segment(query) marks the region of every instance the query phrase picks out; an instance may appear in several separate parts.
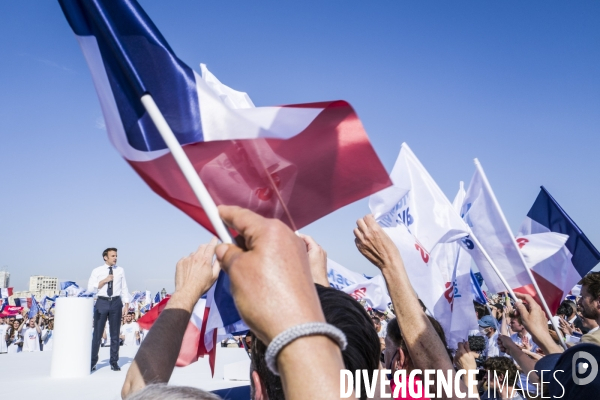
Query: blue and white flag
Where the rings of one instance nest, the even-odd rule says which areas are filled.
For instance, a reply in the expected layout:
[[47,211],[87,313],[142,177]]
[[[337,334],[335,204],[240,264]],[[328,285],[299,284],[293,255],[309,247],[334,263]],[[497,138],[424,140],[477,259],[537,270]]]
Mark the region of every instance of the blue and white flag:
[[36,315],[41,311],[37,302],[34,295],[32,295],[31,298],[31,307],[28,313],[28,316],[30,319],[35,318]]
[[76,288],[74,289],[79,289],[79,287],[76,282],[70,281],[63,281],[65,282],[60,282],[60,290],[66,290],[71,287]]
[[475,275],[471,270],[470,274],[471,278],[471,285],[473,297],[473,300],[480,304],[484,304],[484,306],[487,302],[485,295],[482,290],[478,280]]
[[[527,237],[551,232],[568,236],[565,244],[554,254],[533,266],[532,272],[547,302],[551,312],[555,313],[561,302],[577,282],[597,265],[600,260],[600,253],[583,232],[549,193],[542,185],[540,192],[521,227],[519,234]],[[523,242],[524,250],[531,243]]]
[[157,292],[154,298],[154,304],[157,304],[161,301],[161,297],[160,292]]
[[388,311],[391,301],[385,281],[380,274],[370,278],[362,274],[350,270],[328,258],[327,261],[327,273],[330,286],[338,290],[345,292],[358,301],[365,301],[370,308],[383,312]]

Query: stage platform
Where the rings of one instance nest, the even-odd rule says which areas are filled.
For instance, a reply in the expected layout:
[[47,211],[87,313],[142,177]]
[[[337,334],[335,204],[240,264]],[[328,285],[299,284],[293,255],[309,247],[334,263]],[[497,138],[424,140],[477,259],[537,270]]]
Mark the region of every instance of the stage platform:
[[[2,393],[2,398],[16,398],[25,397],[68,400],[75,399],[104,399],[109,400],[120,399],[120,392],[128,369],[138,348],[121,347],[119,364],[121,368],[120,372],[111,371],[109,364],[109,348],[101,348],[99,353],[100,359],[97,370],[86,378],[70,379],[54,379],[50,377],[50,370],[52,351],[44,352],[9,354],[0,354],[0,385]],[[169,383],[175,385],[181,385],[197,387],[209,391],[249,385],[249,359],[244,349],[218,347],[215,368],[215,376],[211,377],[209,364],[207,358],[201,359],[197,362],[182,368],[176,368]],[[239,378],[244,380],[224,380],[225,365],[235,363]]]

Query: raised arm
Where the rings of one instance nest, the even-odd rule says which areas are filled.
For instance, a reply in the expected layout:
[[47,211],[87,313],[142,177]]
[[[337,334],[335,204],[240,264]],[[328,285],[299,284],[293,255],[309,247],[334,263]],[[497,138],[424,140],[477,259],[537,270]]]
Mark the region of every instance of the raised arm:
[[[356,246],[363,256],[380,269],[385,279],[406,346],[416,368],[421,370],[430,369],[440,369],[444,371],[454,370],[453,366],[446,349],[419,303],[418,298],[410,282],[402,259],[397,247],[375,220],[371,214],[357,221],[357,226],[354,230]],[[466,386],[461,389],[466,393]]]
[[[230,277],[231,289],[237,308],[243,319],[257,337],[267,345],[279,334],[290,328],[306,323],[326,323],[311,274],[305,243],[280,221],[264,218],[250,211],[235,207],[219,206],[220,214],[225,223],[234,229],[244,238],[246,250],[234,245],[220,244],[216,251],[222,267]],[[299,337],[279,352],[276,361],[287,400],[306,399],[329,399],[340,398],[340,371],[344,366],[339,346],[325,335]]]
[[194,307],[202,294],[210,288],[216,279],[220,270],[218,262],[212,262],[217,240],[213,239],[210,243],[201,245],[196,252],[178,262],[176,268],[175,285],[176,289],[167,304],[142,343],[127,374],[121,394],[124,399],[131,394],[142,389],[150,383],[168,383],[179,354],[184,334],[189,322]]
[[555,343],[548,331],[548,321],[544,312],[541,308],[530,295],[515,293],[518,298],[523,301],[515,303],[515,307],[521,318],[526,329],[531,335],[533,340],[542,350],[546,355],[554,353],[561,353],[564,351],[562,347]]

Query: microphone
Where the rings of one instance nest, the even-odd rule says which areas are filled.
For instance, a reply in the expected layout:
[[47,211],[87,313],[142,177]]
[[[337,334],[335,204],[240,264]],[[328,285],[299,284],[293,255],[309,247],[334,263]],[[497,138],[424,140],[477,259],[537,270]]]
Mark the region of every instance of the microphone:
[[[112,293],[113,285],[113,281],[109,281],[111,282],[108,282],[108,288]],[[111,265],[109,268],[109,275],[113,275],[113,268]]]

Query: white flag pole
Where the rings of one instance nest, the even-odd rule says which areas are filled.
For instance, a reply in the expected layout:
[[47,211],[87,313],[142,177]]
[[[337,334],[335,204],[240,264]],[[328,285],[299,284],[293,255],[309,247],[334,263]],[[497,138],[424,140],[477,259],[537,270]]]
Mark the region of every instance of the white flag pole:
[[223,243],[232,244],[233,240],[228,230],[223,222],[220,218],[216,204],[210,195],[176,137],[150,94],[145,94],[141,97],[141,101],[169,149],[178,165],[191,187],[220,239]]
[[[544,297],[524,258],[513,235],[511,235],[516,249],[522,263],[526,270],[541,301],[544,309],[556,333],[560,340],[562,346],[566,351],[567,347],[565,341],[554,320]],[[489,182],[477,157],[474,162],[477,169],[481,175],[484,183],[489,191],[492,200],[497,209],[502,211]],[[508,232],[512,232],[508,223],[503,213],[499,212],[503,223]]]

